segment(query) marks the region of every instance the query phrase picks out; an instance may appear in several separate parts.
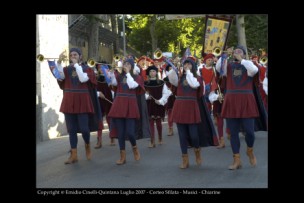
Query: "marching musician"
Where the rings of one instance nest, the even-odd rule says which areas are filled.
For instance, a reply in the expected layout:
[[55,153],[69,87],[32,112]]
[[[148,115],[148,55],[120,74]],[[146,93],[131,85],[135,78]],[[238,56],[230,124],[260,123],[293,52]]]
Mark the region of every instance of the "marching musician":
[[[196,160],[197,165],[200,165],[202,163],[201,152],[201,146],[213,146],[218,143],[217,138],[207,133],[199,133],[200,128],[204,127],[209,128],[205,118],[206,114],[202,114],[205,110],[199,101],[202,100],[204,85],[202,80],[196,75],[197,67],[194,61],[194,59],[189,57],[185,60],[183,64],[182,75],[179,76],[173,69],[169,71],[168,77],[171,84],[177,87],[177,93],[172,112],[173,122],[175,122],[177,125],[179,136],[180,146],[182,153],[182,163],[180,166],[181,170],[189,167],[188,147],[189,140],[194,149]],[[202,123],[203,119],[205,123]]]
[[[107,64],[105,63],[107,62],[103,61],[102,62],[97,64],[96,68],[98,72],[97,77],[97,93],[99,100],[101,110],[103,113],[103,117],[106,116],[106,121],[110,130],[109,135],[111,141],[110,142],[110,146],[114,146],[115,144],[113,132],[115,135],[115,130],[111,130],[110,125],[111,127],[111,120],[108,116],[108,114],[111,108],[113,100],[111,88],[107,83],[104,74],[101,69],[102,63]],[[104,128],[103,123],[103,118],[99,125],[99,129],[97,133],[97,143],[95,147],[93,148],[98,149],[102,147],[102,129]]]
[[263,89],[266,95],[268,95],[268,67],[265,74],[265,77],[263,81]]
[[146,69],[151,65],[154,63],[153,60],[146,56],[142,56],[138,59],[137,64],[137,65],[140,69],[140,74],[141,76],[144,80],[145,82],[148,78],[148,77],[146,73]]
[[97,83],[95,74],[92,68],[90,68],[82,62],[82,53],[80,49],[76,48],[71,48],[69,52],[70,65],[67,67],[62,67],[61,63],[64,57],[63,53],[60,55],[57,63],[61,81],[58,81],[61,89],[63,89],[63,97],[60,109],[60,112],[64,113],[67,129],[69,134],[69,138],[71,149],[71,154],[69,158],[64,164],[71,164],[78,161],[77,152],[77,146],[78,140],[77,133],[81,132],[85,145],[86,156],[89,161],[91,159],[90,138],[90,132],[98,130],[98,124],[101,119],[101,115],[96,89]]
[[157,66],[158,72],[157,70],[158,77],[159,79],[163,79],[163,70],[165,69],[166,65],[165,61],[164,63],[165,56],[162,55],[160,58],[154,58],[153,60],[153,64],[156,68]]
[[162,139],[162,120],[164,120],[165,114],[165,108],[164,106],[167,102],[168,98],[171,94],[171,92],[166,85],[164,81],[159,79],[158,70],[157,66],[151,65],[153,66],[149,66],[146,72],[148,76],[148,80],[144,82],[144,84],[146,91],[146,95],[150,126],[151,134],[151,142],[149,146],[150,148],[154,148],[155,146],[155,138],[154,123],[156,123],[156,126],[158,134],[158,142],[160,145],[163,144]]
[[136,96],[136,92],[138,88],[142,88],[144,91],[143,81],[140,75],[134,75],[133,71],[134,69],[134,58],[127,58],[123,64],[123,69],[121,75],[117,72],[109,72],[109,76],[111,80],[111,85],[117,86],[116,95],[109,113],[108,115],[112,120],[117,130],[120,152],[120,159],[116,161],[116,164],[121,165],[126,163],[125,139],[128,138],[131,144],[133,150],[134,158],[136,161],[140,160],[140,155],[136,144],[135,129],[136,123],[136,119],[140,119],[140,114],[137,102]]
[[233,164],[228,167],[228,169],[233,170],[241,168],[240,151],[240,139],[238,135],[242,124],[244,132],[246,132],[245,139],[247,146],[247,154],[251,165],[255,166],[257,162],[253,150],[255,137],[254,132],[254,126],[255,118],[259,117],[259,113],[256,100],[255,99],[253,91],[253,78],[259,70],[250,60],[245,60],[246,52],[245,46],[237,46],[233,53],[234,61],[230,63],[224,63],[221,67],[222,56],[218,61],[216,65],[217,71],[228,77],[227,78],[225,98],[224,98],[221,115],[226,119],[228,127],[231,133],[231,139],[230,139],[234,160]]
[[[211,112],[211,104],[208,98],[211,90],[211,85],[213,85],[215,89],[217,85],[213,79],[215,79],[215,73],[213,68],[214,58],[215,56],[212,54],[207,54],[204,58],[203,62],[204,64],[201,69],[200,74],[205,84],[205,93],[204,97],[206,101],[210,114]],[[214,81],[212,84],[212,80]]]
[[218,149],[226,147],[225,146],[225,142],[223,134],[224,124],[224,120],[221,114],[223,99],[224,99],[223,94],[225,92],[226,78],[227,77],[221,76],[217,71],[216,76],[216,77],[212,79],[212,83],[218,85],[212,85],[211,88],[210,93],[208,98],[209,98],[210,103],[212,103],[213,109],[212,107],[213,117],[215,118],[217,129],[218,134],[219,138],[219,144],[217,147]]
[[[139,87],[136,91],[137,102],[140,114],[140,119],[137,119],[136,122],[136,128],[135,126],[136,132],[136,139],[149,138],[151,137],[151,133],[149,121],[149,117],[146,99],[145,97],[145,93],[144,89],[140,88]],[[134,65],[134,69],[133,71],[134,75],[141,75],[141,71],[144,69],[142,69],[135,64]]]
[[175,86],[170,83],[168,77],[169,72],[172,68],[170,64],[168,64],[165,69],[166,71],[166,77],[163,79],[165,83],[168,87],[172,93],[171,94],[168,99],[168,101],[166,105],[165,106],[166,112],[168,116],[168,136],[173,136],[173,122],[172,111],[175,100],[176,90],[177,90]]
[[264,65],[259,63],[259,57],[257,55],[253,55],[251,58],[252,62],[258,67],[259,71],[259,83],[258,85],[260,94],[264,105],[266,110],[268,111],[268,106],[266,96],[266,94],[263,88],[263,83],[266,73],[266,64]]
[[[214,64],[217,59],[213,54],[205,54],[205,55],[202,68],[200,70],[199,74],[202,78],[205,84],[205,93],[204,98],[206,102],[210,114],[210,116],[212,112],[215,112],[215,114],[213,114],[218,131],[219,137],[219,145],[216,147],[219,149],[225,147],[225,143],[223,135],[223,127],[224,123],[223,118],[219,116],[218,108],[219,106],[219,100],[222,100],[222,96],[218,97],[219,95],[213,93],[211,97],[209,96],[212,91],[218,90],[218,85],[219,85],[217,81],[219,81],[216,75]],[[217,108],[216,111],[214,111],[214,107]],[[212,101],[209,99],[211,98],[213,100]]]

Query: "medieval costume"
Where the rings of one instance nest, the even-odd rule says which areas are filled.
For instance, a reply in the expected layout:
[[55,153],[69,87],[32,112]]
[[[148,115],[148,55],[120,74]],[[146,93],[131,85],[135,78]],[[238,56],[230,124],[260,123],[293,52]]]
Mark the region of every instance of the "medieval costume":
[[[182,163],[180,168],[184,169],[189,167],[189,159],[187,150],[189,139],[194,149],[196,158],[196,162],[199,166],[202,162],[200,153],[201,149],[200,146],[213,146],[218,144],[217,137],[211,134],[207,134],[208,129],[207,122],[206,115],[209,115],[209,121],[211,121],[210,116],[207,112],[206,108],[204,101],[202,97],[203,96],[204,88],[203,81],[196,77],[196,64],[190,57],[184,61],[183,66],[183,74],[179,77],[174,70],[169,71],[169,75],[168,75],[170,83],[177,87],[176,99],[174,103],[173,110],[172,114],[173,120],[177,125],[179,135],[180,145],[182,153]],[[201,133],[204,129],[205,133]]]
[[90,139],[90,132],[98,130],[98,125],[101,118],[101,114],[99,102],[97,98],[96,86],[97,84],[95,75],[93,70],[86,65],[80,63],[82,54],[80,50],[76,48],[70,48],[70,60],[76,62],[62,69],[61,63],[58,63],[58,69],[61,77],[59,83],[60,87],[63,91],[63,97],[60,109],[60,112],[64,113],[71,147],[71,157],[64,163],[67,164],[78,162],[77,153],[77,144],[78,142],[77,133],[81,133],[85,143],[86,155],[88,160],[91,160]]
[[117,129],[118,137],[120,152],[120,159],[115,163],[119,165],[126,163],[125,141],[127,135],[132,146],[134,155],[134,159],[137,161],[141,158],[136,144],[135,132],[136,120],[140,118],[140,114],[137,102],[136,93],[137,88],[144,88],[143,83],[141,76],[133,74],[134,64],[134,60],[130,58],[125,61],[122,73],[120,74],[117,72],[111,72],[109,76],[111,79],[111,85],[117,86],[116,95],[108,116],[113,119],[112,121]]
[[165,114],[165,106],[164,106],[167,102],[169,96],[170,96],[171,92],[166,85],[164,81],[158,79],[158,68],[153,65],[149,66],[147,70],[148,80],[144,82],[144,84],[146,91],[147,106],[148,108],[149,120],[151,132],[151,142],[149,147],[155,147],[155,142],[154,123],[155,121],[158,134],[158,140],[159,144],[162,144],[162,120],[164,120]]
[[240,130],[241,124],[246,134],[245,139],[247,146],[247,153],[251,165],[256,166],[256,158],[253,152],[253,147],[255,138],[254,133],[255,118],[259,117],[259,111],[256,99],[255,100],[256,90],[253,78],[259,70],[251,61],[244,59],[247,50],[242,46],[238,46],[234,51],[235,62],[229,63],[222,63],[222,58],[219,59],[216,65],[217,70],[227,76],[226,91],[221,114],[223,118],[226,118],[228,126],[231,132],[231,139],[230,139],[234,160],[233,164],[228,167],[231,170],[239,169],[242,165],[240,159],[240,140],[238,135]]

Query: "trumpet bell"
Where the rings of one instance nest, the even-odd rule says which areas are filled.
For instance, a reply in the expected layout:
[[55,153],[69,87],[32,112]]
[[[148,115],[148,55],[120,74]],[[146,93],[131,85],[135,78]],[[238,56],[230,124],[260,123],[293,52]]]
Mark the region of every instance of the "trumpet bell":
[[39,62],[43,62],[44,60],[55,59],[60,59],[58,58],[47,58],[43,56],[45,55],[39,54],[36,56],[36,60]]
[[263,56],[259,61],[259,63],[263,65],[267,64],[268,60],[268,57],[267,56]]
[[213,50],[212,54],[215,56],[220,56],[222,52],[220,48],[219,47],[215,47]]
[[42,54],[38,54],[36,58],[37,61],[39,62],[43,62],[44,60],[44,56]]
[[92,68],[96,66],[96,61],[95,63],[94,59],[90,58],[92,59],[90,59],[87,61],[87,65]]
[[154,53],[154,59],[161,59],[162,57],[162,51],[160,50],[156,50]]
[[116,55],[113,57],[115,62],[118,62],[119,61],[121,57],[118,55]]

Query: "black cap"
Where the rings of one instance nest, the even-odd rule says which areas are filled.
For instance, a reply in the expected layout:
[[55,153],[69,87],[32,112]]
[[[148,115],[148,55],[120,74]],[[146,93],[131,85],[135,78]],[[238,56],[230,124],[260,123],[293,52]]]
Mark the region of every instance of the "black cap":
[[158,68],[156,66],[152,65],[153,66],[149,66],[146,71],[146,75],[149,75],[149,72],[152,70],[156,70],[154,71],[158,72]]

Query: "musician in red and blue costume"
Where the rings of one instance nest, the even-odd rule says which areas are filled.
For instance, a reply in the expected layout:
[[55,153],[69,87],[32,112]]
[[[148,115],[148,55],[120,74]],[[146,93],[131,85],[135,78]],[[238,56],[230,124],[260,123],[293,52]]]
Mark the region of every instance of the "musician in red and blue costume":
[[[268,113],[268,108],[267,97],[265,91],[263,89],[263,82],[265,78],[266,74],[267,67],[264,65],[259,63],[259,57],[256,55],[252,55],[251,59],[255,66],[256,65],[258,67],[259,71],[259,81],[258,86],[261,97],[262,100],[266,110]],[[263,55],[266,56],[268,55]]]
[[[201,152],[201,146],[213,146],[218,143],[217,137],[206,133],[200,133],[200,128],[204,126],[205,128],[208,125],[205,118],[206,114],[206,106],[201,103],[204,90],[204,85],[202,79],[196,75],[197,67],[193,58],[194,57],[189,57],[183,62],[183,67],[182,74],[179,76],[174,69],[170,70],[168,74],[169,82],[173,85],[177,87],[177,93],[172,112],[173,122],[175,122],[177,125],[179,136],[180,145],[182,153],[182,163],[180,166],[181,170],[189,167],[188,147],[189,140],[192,147],[193,145],[196,158],[197,165],[200,165],[202,163]],[[211,121],[210,117],[208,121]],[[210,122],[209,125],[210,128]]]
[[223,76],[227,76],[226,87],[226,91],[222,108],[222,117],[226,119],[228,127],[231,133],[231,137],[230,141],[232,149],[234,161],[233,164],[228,167],[231,170],[239,169],[242,165],[240,159],[240,140],[238,135],[242,124],[242,128],[246,132],[245,139],[247,146],[247,153],[251,165],[256,166],[256,158],[253,152],[254,140],[255,142],[254,126],[255,118],[259,116],[258,106],[253,92],[254,84],[253,77],[258,73],[258,68],[254,65],[252,61],[245,59],[246,53],[245,47],[241,46],[237,46],[233,53],[234,61],[227,64],[225,61],[222,65],[222,57],[217,61],[216,68]]
[[[102,64],[107,64],[107,62],[105,61],[101,61],[100,63],[96,65],[97,73],[97,94],[99,99],[101,111],[103,112],[103,116],[106,116],[106,121],[108,125],[109,129],[111,125],[111,120],[108,116],[108,114],[111,108],[113,100],[112,95],[112,91],[111,87],[107,82],[103,72],[101,68]],[[97,133],[97,143],[95,147],[93,148],[98,149],[102,147],[102,130],[104,127],[103,122],[103,118],[99,125],[100,130]],[[115,144],[114,137],[117,137],[115,129],[110,129],[109,136],[110,140],[110,146],[114,146]]]
[[136,95],[138,87],[144,89],[143,78],[139,75],[134,75],[133,71],[134,67],[134,58],[129,58],[124,61],[122,73],[120,74],[117,72],[109,72],[109,76],[111,80],[111,85],[117,86],[116,95],[109,113],[108,115],[111,119],[117,130],[120,152],[120,159],[115,164],[121,165],[126,163],[126,159],[125,142],[127,136],[132,146],[134,157],[136,161],[140,160],[140,155],[136,143],[135,129],[136,123],[136,119],[140,119],[140,114]]
[[89,68],[86,64],[82,63],[82,53],[80,49],[76,48],[71,48],[69,53],[70,65],[63,68],[61,64],[64,56],[61,53],[57,65],[60,76],[58,82],[62,90],[63,88],[63,97],[60,109],[60,112],[64,113],[71,147],[71,154],[69,158],[64,164],[71,164],[78,161],[77,154],[77,145],[78,141],[77,134],[81,132],[85,144],[86,156],[89,161],[91,159],[90,138],[90,132],[98,130],[98,124],[101,119],[101,113],[99,103],[97,97],[96,87],[97,83],[95,74],[92,68]]

